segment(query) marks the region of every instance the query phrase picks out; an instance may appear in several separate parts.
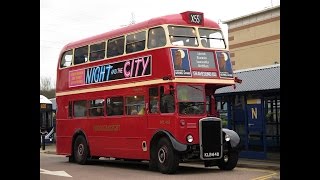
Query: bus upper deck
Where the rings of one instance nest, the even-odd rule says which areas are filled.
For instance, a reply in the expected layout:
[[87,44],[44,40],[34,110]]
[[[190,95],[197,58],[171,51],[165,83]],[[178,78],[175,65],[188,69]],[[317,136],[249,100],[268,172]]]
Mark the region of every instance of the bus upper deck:
[[[222,32],[218,24],[211,20],[204,18],[203,13],[186,11],[184,13],[156,18],[116,30],[68,44],[62,49],[58,66],[58,80],[65,76],[64,80],[57,81],[57,96],[72,94],[72,90],[81,90],[76,93],[86,92],[88,85],[98,91],[102,84],[109,85],[109,81],[114,85],[120,85],[127,84],[129,88],[133,83],[138,86],[140,82],[158,83],[161,81],[169,80],[173,82],[200,82],[214,84],[221,87],[227,85],[232,85],[235,83],[233,78],[231,61]],[[192,19],[193,15],[197,17]]]

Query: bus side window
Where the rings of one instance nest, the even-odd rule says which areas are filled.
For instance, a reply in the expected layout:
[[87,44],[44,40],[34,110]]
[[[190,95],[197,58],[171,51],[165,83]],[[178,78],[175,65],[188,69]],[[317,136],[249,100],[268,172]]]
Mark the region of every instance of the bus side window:
[[126,53],[131,53],[144,50],[145,48],[146,32],[147,31],[141,31],[143,32],[134,33],[136,34],[131,34],[126,36]]
[[85,117],[86,115],[86,111],[87,113],[86,108],[87,110],[86,103],[88,101],[84,100],[79,100],[81,101],[74,101],[73,106],[75,107],[73,108],[74,112],[73,112],[74,117]]
[[159,113],[159,99],[158,95],[159,95],[158,91],[158,87],[152,87],[154,88],[149,88],[149,113]]
[[175,102],[174,95],[170,93],[171,94],[164,94],[164,88],[162,85],[160,88],[160,109],[161,113],[171,113],[175,112]]
[[74,60],[74,65],[79,64],[86,62],[87,62],[88,58],[88,46],[84,46],[84,47],[77,48],[75,49]]
[[107,98],[106,100],[107,104],[106,106],[107,116],[123,115],[123,97],[121,96],[117,96],[119,97],[115,97]]
[[145,103],[144,96],[129,96],[124,99],[126,99],[125,103],[126,111],[126,115],[144,115],[145,111]]
[[101,43],[94,44],[90,46],[90,53],[89,60],[92,61],[103,59],[105,55],[105,42],[101,42]]
[[104,114],[103,107],[104,109],[104,100],[102,99],[95,99],[97,100],[93,100],[89,101],[90,108],[89,115],[90,116],[103,116]]
[[112,57],[116,56],[121,55],[124,53],[124,36],[122,36],[120,37],[108,40],[107,51],[107,57]]
[[157,28],[153,28],[149,30],[148,35],[148,47],[149,49],[159,47],[165,46],[166,44],[166,38],[164,30],[162,27],[155,27]]

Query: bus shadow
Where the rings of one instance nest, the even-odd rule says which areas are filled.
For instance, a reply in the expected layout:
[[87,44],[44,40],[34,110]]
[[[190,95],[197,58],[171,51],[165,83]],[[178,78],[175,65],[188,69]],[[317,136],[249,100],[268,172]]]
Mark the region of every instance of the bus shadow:
[[[148,172],[161,173],[158,171],[152,171],[149,169],[149,165],[148,161],[136,162],[138,161],[133,161],[115,160],[102,159],[98,160],[90,160],[88,163],[89,166],[95,166],[108,167],[126,169],[135,170],[148,171]],[[174,174],[190,174],[217,173],[222,171],[215,167],[213,167],[205,168],[202,164],[184,163],[180,163],[179,167],[176,173]],[[65,162],[68,163],[70,162]]]

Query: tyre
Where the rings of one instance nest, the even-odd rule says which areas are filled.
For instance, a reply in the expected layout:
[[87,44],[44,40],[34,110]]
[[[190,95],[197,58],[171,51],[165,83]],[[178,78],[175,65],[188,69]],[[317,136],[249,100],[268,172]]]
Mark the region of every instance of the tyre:
[[154,161],[150,160],[149,163],[149,170],[152,171],[157,171],[158,169],[157,163]]
[[223,155],[222,159],[220,160],[219,161],[218,167],[222,170],[231,170],[235,168],[237,164],[238,160],[238,152],[228,152],[228,153]]
[[68,157],[68,161],[72,163],[75,162],[74,159],[73,155],[69,156]]
[[149,166],[149,170],[154,171],[158,171],[157,158],[157,154],[156,150],[157,150],[155,146],[151,146],[150,155]]
[[98,156],[91,156],[91,159],[94,160],[99,160],[100,157]]
[[74,161],[79,164],[83,164],[82,165],[87,163],[88,155],[88,146],[85,138],[81,135],[77,137],[74,143],[73,149],[73,153]]
[[157,153],[156,160],[159,171],[164,174],[171,174],[175,173],[179,165],[179,159],[178,155],[173,148],[173,147],[170,141],[166,138],[161,138],[157,145],[156,152]]

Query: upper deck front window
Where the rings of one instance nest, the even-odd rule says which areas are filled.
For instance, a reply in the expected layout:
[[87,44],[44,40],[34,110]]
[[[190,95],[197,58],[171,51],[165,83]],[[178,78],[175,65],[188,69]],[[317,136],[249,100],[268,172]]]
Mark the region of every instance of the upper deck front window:
[[66,67],[67,67],[71,66],[73,54],[73,52],[74,51],[70,50],[65,52],[64,53],[61,59],[60,66],[61,68]]
[[216,30],[210,29],[199,28],[199,32],[202,46],[204,47],[211,48],[218,48],[225,49],[226,47],[225,41],[223,37],[222,32],[220,30]]
[[170,41],[172,45],[179,46],[186,46],[197,47],[198,45],[198,43],[196,35],[196,31],[194,28],[190,27],[172,26],[168,26],[169,32]]

